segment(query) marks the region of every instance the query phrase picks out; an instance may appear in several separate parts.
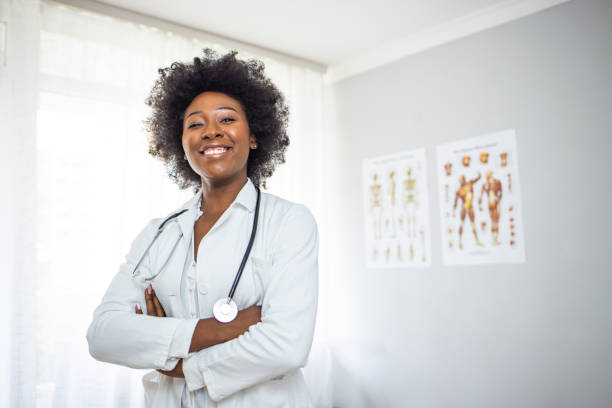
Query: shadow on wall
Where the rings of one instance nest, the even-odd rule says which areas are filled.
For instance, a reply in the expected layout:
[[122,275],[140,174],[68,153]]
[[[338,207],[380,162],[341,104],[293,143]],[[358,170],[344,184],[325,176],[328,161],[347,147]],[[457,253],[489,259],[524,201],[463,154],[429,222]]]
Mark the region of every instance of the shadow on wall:
[[333,408],[355,408],[376,407],[376,402],[369,400],[363,391],[365,387],[359,383],[357,379],[351,376],[349,369],[337,359],[332,352],[332,387],[333,393],[332,404]]

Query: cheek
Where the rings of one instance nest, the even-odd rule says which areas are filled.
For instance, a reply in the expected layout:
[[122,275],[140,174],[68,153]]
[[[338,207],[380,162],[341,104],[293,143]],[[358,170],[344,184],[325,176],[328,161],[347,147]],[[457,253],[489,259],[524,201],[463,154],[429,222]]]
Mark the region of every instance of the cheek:
[[183,152],[187,153],[187,155],[190,150],[190,145],[189,138],[183,135],[181,138],[181,144]]

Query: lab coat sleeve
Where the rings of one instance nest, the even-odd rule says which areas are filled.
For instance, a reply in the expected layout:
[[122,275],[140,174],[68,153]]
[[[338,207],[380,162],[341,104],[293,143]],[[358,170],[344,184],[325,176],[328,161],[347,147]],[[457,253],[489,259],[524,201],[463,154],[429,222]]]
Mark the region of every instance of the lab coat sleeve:
[[271,268],[263,275],[264,293],[262,308],[262,321],[237,338],[192,354],[182,363],[188,389],[192,391],[206,386],[210,397],[216,401],[224,398],[238,391],[273,378],[305,365],[313,339],[317,303],[318,279],[318,236],[315,220],[303,205],[294,205],[287,213],[277,235],[272,242]]
[[[171,317],[163,318],[136,314],[134,308],[137,303],[145,311],[144,287],[136,283],[132,277],[133,268],[154,235],[159,220],[153,220],[139,235],[134,241],[124,263],[120,267],[105,294],[100,305],[96,309],[87,333],[90,354],[97,360],[137,368],[148,368],[169,370],[175,367],[180,358],[187,355],[188,350],[185,350],[185,355],[177,355],[176,349],[178,343],[175,334],[184,333],[191,327],[192,333],[196,322]],[[150,256],[146,256],[143,262],[148,265]]]

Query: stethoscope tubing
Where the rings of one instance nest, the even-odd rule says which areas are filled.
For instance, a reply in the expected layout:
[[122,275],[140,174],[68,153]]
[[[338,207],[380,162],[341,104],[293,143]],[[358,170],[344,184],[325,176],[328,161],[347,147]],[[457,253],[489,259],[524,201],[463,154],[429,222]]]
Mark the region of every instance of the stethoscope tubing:
[[[132,275],[134,276],[140,265],[146,256],[149,252],[151,248],[163,231],[168,222],[172,220],[187,211],[189,209],[184,209],[177,212],[166,218],[160,225],[157,230],[155,235],[139,259],[134,268]],[[145,281],[151,281],[157,277],[161,273],[168,262],[170,258],[170,256],[161,268],[155,274],[150,277],[145,279]],[[182,232],[175,243],[171,252],[171,255],[176,248],[182,237]]]
[[[252,229],[248,244],[244,254],[242,260],[231,287],[227,299],[227,303],[231,302],[235,293],[243,271],[251,251],[257,231],[260,205],[260,199],[261,193],[259,187],[256,186],[257,198],[255,211]],[[160,225],[155,235],[141,256],[133,270],[132,276],[135,276],[140,265],[169,222],[189,210],[187,208],[168,216]],[[153,281],[156,277],[160,275],[168,263],[183,236],[181,232],[173,246],[169,256],[159,270],[154,274],[149,277],[144,279],[145,282]]]
[[230,290],[228,296],[227,304],[232,300],[236,290],[241,277],[242,273],[247,261],[251,251],[254,241],[256,234],[258,223],[258,219],[260,204],[260,189],[257,187],[255,187],[257,191],[257,199],[254,217],[252,229],[250,237],[247,248],[243,257],[238,271],[233,282]]

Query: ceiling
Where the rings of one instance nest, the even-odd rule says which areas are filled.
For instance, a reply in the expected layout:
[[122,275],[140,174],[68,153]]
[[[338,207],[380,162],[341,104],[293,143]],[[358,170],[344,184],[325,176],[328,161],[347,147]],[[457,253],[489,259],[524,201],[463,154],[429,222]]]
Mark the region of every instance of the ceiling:
[[[430,32],[473,16],[499,14],[500,7],[526,8],[530,3],[534,11],[562,2],[557,0],[330,0],[289,1],[285,0],[232,1],[185,0],[97,0],[103,3],[172,22],[311,61],[330,67],[341,65],[348,59],[398,41],[418,37],[420,33]],[[528,13],[518,13],[517,18]]]

